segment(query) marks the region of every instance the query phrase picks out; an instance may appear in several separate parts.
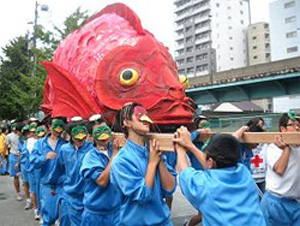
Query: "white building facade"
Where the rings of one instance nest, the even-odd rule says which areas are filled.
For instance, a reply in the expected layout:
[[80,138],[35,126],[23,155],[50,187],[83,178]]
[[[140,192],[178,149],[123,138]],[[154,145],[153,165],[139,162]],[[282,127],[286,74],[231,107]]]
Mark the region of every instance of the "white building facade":
[[189,77],[201,76],[216,71],[222,71],[247,66],[247,54],[246,31],[249,24],[249,0],[174,0],[175,27],[175,57],[178,67],[179,74],[185,74]]
[[[300,0],[277,0],[269,3],[270,23],[270,28],[271,50],[271,60],[274,61],[286,59],[295,57],[300,56]],[[300,109],[300,96],[285,96],[287,97],[273,98],[273,112],[286,112],[290,109]]]

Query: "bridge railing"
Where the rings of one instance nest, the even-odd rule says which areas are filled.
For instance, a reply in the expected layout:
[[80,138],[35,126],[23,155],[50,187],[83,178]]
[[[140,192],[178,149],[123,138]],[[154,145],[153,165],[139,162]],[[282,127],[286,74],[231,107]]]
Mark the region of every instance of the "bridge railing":
[[[300,57],[296,57],[294,58],[267,63],[256,65],[250,66],[236,69],[224,71],[222,72],[212,73],[213,80],[213,84],[225,83],[237,81],[242,80],[246,80],[254,78],[265,77],[279,74],[297,72],[295,71],[300,71]],[[194,88],[199,87],[211,85],[210,80],[210,75],[208,74],[206,75],[197,77],[189,78],[190,88]]]

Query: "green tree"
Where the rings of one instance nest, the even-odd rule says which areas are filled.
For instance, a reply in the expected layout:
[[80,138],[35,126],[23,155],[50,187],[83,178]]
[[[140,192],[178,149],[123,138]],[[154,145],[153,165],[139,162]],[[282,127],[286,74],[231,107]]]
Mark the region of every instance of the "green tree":
[[73,31],[82,27],[87,20],[88,20],[89,16],[87,13],[87,11],[81,12],[81,9],[77,7],[76,11],[66,18],[65,22],[64,23],[64,27],[65,28],[61,29],[57,27],[54,27],[57,32],[59,33],[60,37],[61,40],[65,38],[68,34],[72,33]]
[[[82,12],[78,9],[66,19],[62,30],[55,26],[55,30],[58,34],[54,32],[44,30],[41,25],[37,27],[36,36],[38,48],[34,49],[29,47],[33,40],[28,38],[28,34],[16,38],[9,42],[2,50],[4,54],[4,58],[0,58],[0,117],[8,119],[18,118],[23,119],[37,112],[42,101],[44,83],[46,76],[46,72],[40,62],[46,60],[51,60],[54,52],[61,40],[67,36],[68,34],[81,27],[88,18],[87,12]],[[33,55],[37,56],[37,64],[33,64]]]

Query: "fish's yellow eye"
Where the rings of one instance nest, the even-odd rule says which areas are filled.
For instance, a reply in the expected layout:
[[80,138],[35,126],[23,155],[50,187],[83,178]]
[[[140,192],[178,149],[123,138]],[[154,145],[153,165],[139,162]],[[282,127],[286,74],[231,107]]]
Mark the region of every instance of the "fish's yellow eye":
[[188,79],[185,75],[181,74],[180,73],[179,78],[180,82],[183,88],[183,89],[187,89],[189,87],[189,83]]
[[137,70],[130,68],[126,68],[128,69],[125,69],[121,72],[120,77],[120,81],[123,86],[131,86],[135,84],[137,83],[135,82],[137,82],[139,78],[139,74]]

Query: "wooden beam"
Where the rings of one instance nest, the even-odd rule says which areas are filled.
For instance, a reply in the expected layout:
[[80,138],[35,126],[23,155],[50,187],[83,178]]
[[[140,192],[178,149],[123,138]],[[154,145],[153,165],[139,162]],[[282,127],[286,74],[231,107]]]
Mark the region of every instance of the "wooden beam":
[[[284,142],[288,144],[300,144],[300,132],[283,132],[285,133],[277,132],[245,132],[243,135],[242,139],[240,141],[244,143],[274,143],[275,137],[276,135],[281,136]],[[166,151],[174,151],[174,145],[172,140],[174,135],[175,134],[164,134],[154,133],[150,133],[147,135],[148,139],[157,139],[160,145],[160,149]],[[120,141],[120,145],[123,146],[126,144],[126,139],[125,139],[123,134],[121,133],[114,133],[112,138],[118,138]],[[211,135],[217,134],[215,133],[208,133]],[[231,133],[226,133],[229,134],[233,134]]]
[[300,132],[261,132],[263,133],[257,132],[246,132],[243,134],[242,141],[242,142],[247,143],[274,143],[275,137],[276,136],[281,136],[284,142],[288,144],[300,144]]

